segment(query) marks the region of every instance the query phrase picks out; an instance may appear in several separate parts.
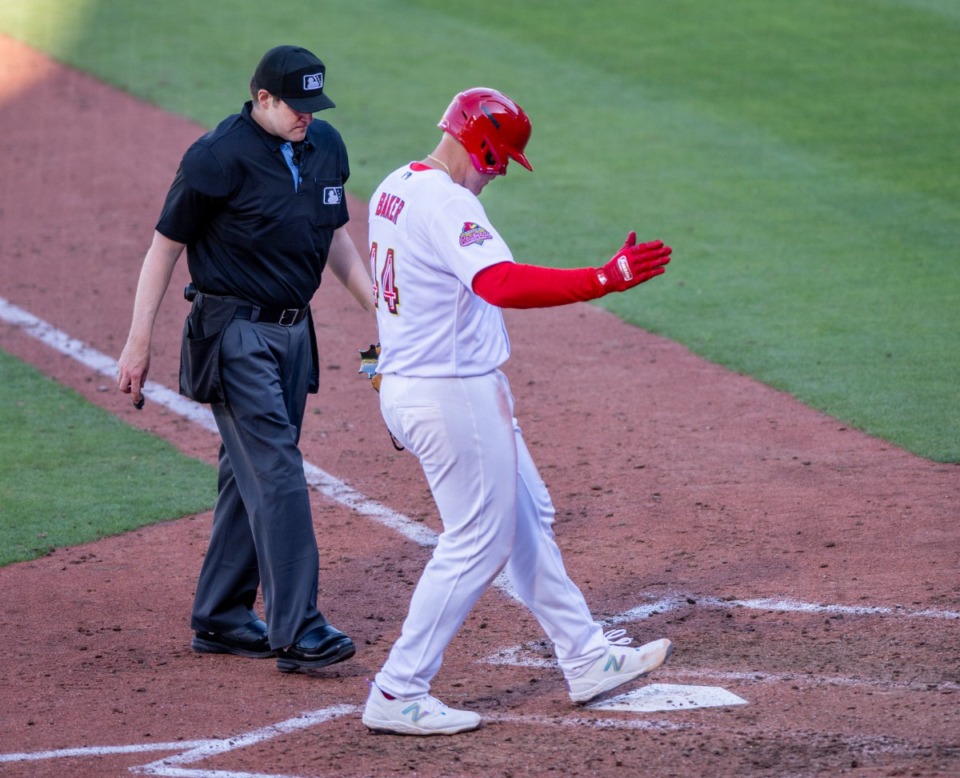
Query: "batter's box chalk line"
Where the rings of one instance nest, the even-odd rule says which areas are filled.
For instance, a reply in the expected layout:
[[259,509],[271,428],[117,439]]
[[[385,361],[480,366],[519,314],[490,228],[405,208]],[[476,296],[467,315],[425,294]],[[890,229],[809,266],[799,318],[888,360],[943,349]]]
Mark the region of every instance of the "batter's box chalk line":
[[[698,597],[682,593],[674,593],[632,608],[605,621],[606,626],[611,626],[637,622],[655,615],[666,613],[684,608],[700,608],[730,610],[736,609],[819,614],[838,614],[855,617],[904,618],[919,618],[955,620],[960,618],[960,612],[934,609],[910,609],[903,607],[871,606],[856,606],[833,604],[818,604],[786,599],[767,598],[739,599],[704,596]],[[522,645],[503,648],[482,661],[492,664],[533,667],[555,667],[556,663],[552,656],[552,649],[546,641],[533,641]]]
[[[710,597],[695,597],[680,593],[674,593],[637,606],[606,621],[607,625],[624,624],[643,620],[653,615],[666,613],[683,608],[741,609],[780,612],[840,614],[859,617],[959,619],[960,613],[952,611],[875,606],[856,606],[808,603],[787,599],[762,598],[754,599],[741,599]],[[746,700],[721,687],[659,684],[648,684],[636,690],[590,707],[596,710],[616,710],[643,713],[748,704]],[[556,660],[548,642],[540,640],[499,650],[482,661],[489,664],[535,668],[556,668]],[[759,677],[755,673],[734,678],[735,674],[707,673],[718,678],[725,677],[737,680],[754,680]]]
[[[655,683],[646,685],[629,692],[584,706],[588,709],[596,711],[616,711],[636,713],[652,713],[749,704],[746,700],[722,687]],[[483,661],[492,664],[545,668],[556,668],[556,661],[539,656],[534,656],[529,644],[525,647],[512,647],[496,653]],[[540,644],[540,650],[544,650],[544,644]]]
[[[640,621],[654,615],[663,614],[683,608],[703,608],[729,610],[739,609],[784,612],[838,614],[863,617],[900,618],[960,619],[960,612],[934,609],[910,609],[902,607],[872,606],[855,606],[832,604],[818,604],[786,599],[765,598],[741,599],[714,597],[699,597],[682,593],[673,593],[637,606],[606,620],[605,625],[612,626]],[[490,664],[545,668],[557,666],[549,644],[541,640],[501,649],[482,661]],[[501,574],[500,579],[506,584],[505,576]]]
[[[584,706],[590,710],[619,711],[635,713],[650,713],[749,704],[746,700],[721,687],[669,684],[647,684],[630,692]],[[502,649],[482,661],[492,664],[544,668],[557,667],[548,642],[541,640]],[[628,623],[641,620],[654,614],[671,611],[690,603],[690,599],[682,595],[673,595],[632,609],[608,620],[608,625]]]
[[[482,661],[489,664],[547,668],[556,666],[556,661],[553,657],[552,648],[546,640],[538,640],[518,646],[507,647],[496,652]],[[606,620],[605,625],[611,626],[639,621],[652,615],[672,611],[690,603],[689,599],[684,595],[671,595],[634,608]],[[544,653],[549,654],[545,658]]]

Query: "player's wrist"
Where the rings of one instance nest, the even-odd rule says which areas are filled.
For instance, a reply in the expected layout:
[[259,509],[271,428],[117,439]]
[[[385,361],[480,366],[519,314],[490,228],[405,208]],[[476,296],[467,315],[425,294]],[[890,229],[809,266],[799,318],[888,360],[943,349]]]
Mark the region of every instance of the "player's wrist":
[[612,262],[600,268],[594,268],[593,277],[595,284],[596,297],[601,297],[613,292],[618,291],[622,280],[615,268],[611,267]]

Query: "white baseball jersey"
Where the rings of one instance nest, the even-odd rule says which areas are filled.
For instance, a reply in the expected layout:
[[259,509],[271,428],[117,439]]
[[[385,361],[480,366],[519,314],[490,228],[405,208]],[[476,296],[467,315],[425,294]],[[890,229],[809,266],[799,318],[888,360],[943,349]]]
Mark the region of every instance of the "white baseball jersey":
[[446,173],[414,163],[389,174],[371,198],[369,212],[370,263],[376,291],[377,311],[381,352],[378,365],[379,373],[416,377],[463,377],[487,374],[508,360],[510,349],[501,309],[484,301],[472,291],[472,279],[481,269],[505,261],[513,261],[512,254],[489,220],[477,196],[451,180]]

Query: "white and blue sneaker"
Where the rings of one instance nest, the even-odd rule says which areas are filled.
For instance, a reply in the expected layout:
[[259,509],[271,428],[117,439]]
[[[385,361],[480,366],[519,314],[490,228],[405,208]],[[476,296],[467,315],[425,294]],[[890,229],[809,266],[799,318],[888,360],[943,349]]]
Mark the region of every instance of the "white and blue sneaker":
[[571,700],[576,703],[585,703],[632,680],[650,673],[665,663],[673,650],[673,643],[668,639],[662,638],[634,648],[623,648],[633,640],[624,636],[625,630],[613,630],[604,634],[611,646],[608,651],[582,674],[567,681]]
[[450,708],[439,700],[429,695],[412,700],[389,699],[375,683],[370,683],[370,691],[362,717],[363,725],[374,731],[408,735],[450,735],[475,729],[480,725],[481,720],[479,715],[473,712]]

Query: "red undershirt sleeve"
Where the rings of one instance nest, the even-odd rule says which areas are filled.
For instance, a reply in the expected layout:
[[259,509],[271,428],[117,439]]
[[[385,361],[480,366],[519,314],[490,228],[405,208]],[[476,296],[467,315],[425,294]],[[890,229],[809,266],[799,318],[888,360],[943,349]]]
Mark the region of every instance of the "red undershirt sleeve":
[[505,261],[485,268],[475,275],[472,284],[473,291],[488,303],[503,308],[532,308],[549,307],[590,300],[603,296],[605,292],[598,279],[594,268],[565,269],[513,263]]

